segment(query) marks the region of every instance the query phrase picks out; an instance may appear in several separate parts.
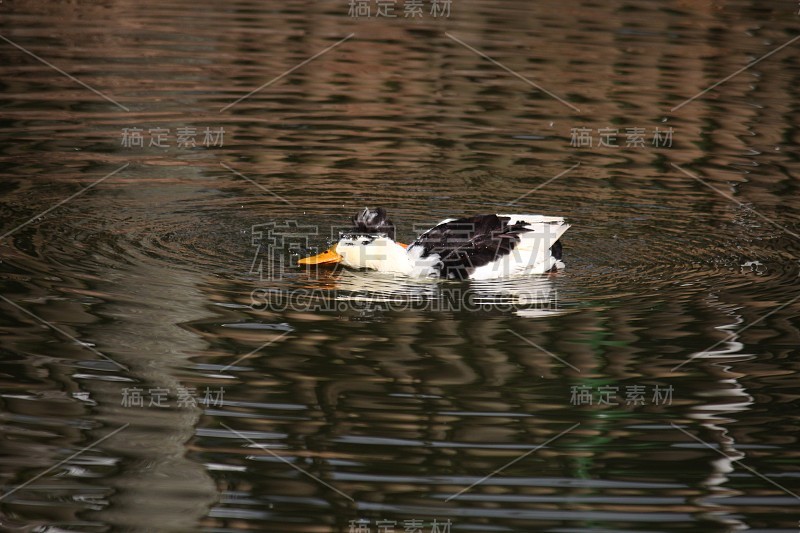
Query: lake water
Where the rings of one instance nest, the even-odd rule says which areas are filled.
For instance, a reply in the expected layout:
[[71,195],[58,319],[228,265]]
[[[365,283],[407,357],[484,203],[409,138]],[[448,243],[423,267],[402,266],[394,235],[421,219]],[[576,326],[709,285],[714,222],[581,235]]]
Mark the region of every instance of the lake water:
[[[0,529],[11,531],[195,531],[368,532],[797,531],[800,523],[800,461],[798,411],[800,264],[798,3],[737,0],[578,2],[477,1],[446,3],[383,2],[127,1],[34,2],[0,2],[0,394]],[[385,206],[403,242],[445,217],[484,213],[537,213],[567,217],[572,227],[563,239],[565,270],[553,275],[495,283],[415,282],[364,272],[299,269],[295,259],[323,247],[363,206]]]

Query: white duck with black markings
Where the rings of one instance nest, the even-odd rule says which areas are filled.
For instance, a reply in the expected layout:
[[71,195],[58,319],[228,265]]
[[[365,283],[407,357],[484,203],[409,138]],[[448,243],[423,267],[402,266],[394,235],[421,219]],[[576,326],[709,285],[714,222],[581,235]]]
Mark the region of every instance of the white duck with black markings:
[[339,263],[348,267],[373,270],[415,277],[484,280],[545,273],[564,268],[560,238],[570,226],[560,217],[512,214],[489,214],[443,220],[419,236],[409,245],[400,244],[393,239],[395,231],[394,225],[383,208],[365,209],[353,217],[353,230],[342,233],[338,242],[324,253],[298,261],[304,265]]

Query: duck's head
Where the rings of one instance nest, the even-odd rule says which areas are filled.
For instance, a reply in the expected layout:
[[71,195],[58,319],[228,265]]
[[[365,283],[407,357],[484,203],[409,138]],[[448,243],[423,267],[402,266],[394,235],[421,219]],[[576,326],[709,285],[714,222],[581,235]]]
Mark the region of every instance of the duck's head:
[[340,233],[339,240],[336,244],[324,252],[315,256],[300,259],[298,264],[305,265],[341,263],[352,268],[367,268],[377,270],[392,270],[395,263],[402,262],[406,246],[395,242],[393,238],[395,229],[393,223],[389,220],[385,209],[379,208],[373,210],[366,208],[352,217],[354,229]]

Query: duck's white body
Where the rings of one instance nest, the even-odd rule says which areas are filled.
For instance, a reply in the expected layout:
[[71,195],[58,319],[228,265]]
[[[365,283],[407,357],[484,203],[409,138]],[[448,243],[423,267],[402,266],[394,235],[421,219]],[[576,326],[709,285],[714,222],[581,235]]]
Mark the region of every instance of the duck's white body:
[[[559,239],[570,226],[560,217],[510,214],[484,215],[459,219],[446,219],[422,234],[410,245],[406,247],[394,241],[385,230],[394,230],[384,210],[380,209],[374,211],[366,209],[354,217],[355,231],[342,236],[338,243],[324,254],[301,261],[308,264],[318,262],[339,262],[352,268],[362,268],[413,277],[484,280],[545,273],[562,267]],[[324,256],[327,260],[313,261]]]

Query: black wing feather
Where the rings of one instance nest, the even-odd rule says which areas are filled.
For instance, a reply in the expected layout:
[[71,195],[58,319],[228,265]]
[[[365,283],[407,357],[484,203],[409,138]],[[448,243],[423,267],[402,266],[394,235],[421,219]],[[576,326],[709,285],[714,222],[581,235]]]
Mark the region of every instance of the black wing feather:
[[420,236],[412,245],[423,247],[422,257],[438,254],[441,260],[440,271],[441,277],[452,279],[467,279],[474,270],[510,253],[520,241],[519,234],[529,230],[524,223],[509,225],[510,218],[490,214],[452,220],[438,225]]

